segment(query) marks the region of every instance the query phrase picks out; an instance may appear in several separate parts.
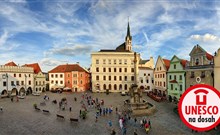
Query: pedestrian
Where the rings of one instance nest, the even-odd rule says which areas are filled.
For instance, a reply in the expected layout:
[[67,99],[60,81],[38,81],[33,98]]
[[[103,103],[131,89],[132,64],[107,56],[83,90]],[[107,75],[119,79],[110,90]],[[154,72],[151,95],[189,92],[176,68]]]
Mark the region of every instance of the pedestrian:
[[148,123],[151,128],[151,123],[149,118]]
[[112,129],[111,135],[116,135],[116,133],[114,129]]
[[116,115],[118,111],[118,110],[117,106],[116,109],[115,108],[116,111]]
[[96,112],[96,116],[95,114],[96,118],[95,122],[99,121],[98,120],[98,114]]
[[13,97],[11,97],[11,102],[13,102]]
[[0,110],[2,113],[3,111],[3,107],[1,105]]
[[137,121],[137,120],[135,117],[134,119],[135,125]]
[[109,127],[112,127],[112,121],[110,119],[108,122]]
[[81,109],[80,108],[80,117],[82,113]]
[[105,109],[106,113],[107,115],[108,113],[108,108]]
[[17,97],[16,95],[17,103],[19,100],[18,95]]
[[127,130],[125,126],[124,125],[122,129],[123,135],[126,135]]
[[143,126],[143,122],[144,121],[140,120],[140,128],[144,127]]
[[99,111],[100,117],[102,113],[102,110],[100,106]]
[[70,105],[69,110],[71,113],[72,108]]
[[134,130],[134,135],[139,135],[137,133],[137,129]]
[[77,99],[78,98],[74,97],[74,101],[77,101]]
[[105,108],[103,108],[103,114],[105,117]]

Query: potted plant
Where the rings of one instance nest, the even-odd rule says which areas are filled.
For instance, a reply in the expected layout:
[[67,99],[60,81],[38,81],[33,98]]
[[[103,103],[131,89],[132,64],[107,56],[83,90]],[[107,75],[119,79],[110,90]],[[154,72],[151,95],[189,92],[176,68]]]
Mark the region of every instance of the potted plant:
[[34,102],[33,106],[36,110],[37,107],[37,104],[35,103]]

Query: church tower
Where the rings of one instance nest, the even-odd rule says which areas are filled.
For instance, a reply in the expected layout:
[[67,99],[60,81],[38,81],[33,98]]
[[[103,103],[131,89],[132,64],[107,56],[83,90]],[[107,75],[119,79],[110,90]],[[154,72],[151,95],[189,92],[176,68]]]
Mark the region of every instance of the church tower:
[[125,38],[125,48],[127,51],[131,51],[132,49],[132,37],[130,33],[130,29],[129,22],[128,20],[127,33],[127,34]]

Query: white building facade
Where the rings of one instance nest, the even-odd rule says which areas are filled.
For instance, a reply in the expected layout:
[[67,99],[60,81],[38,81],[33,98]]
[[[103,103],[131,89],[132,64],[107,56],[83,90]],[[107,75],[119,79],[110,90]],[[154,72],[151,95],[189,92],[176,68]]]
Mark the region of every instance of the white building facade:
[[2,96],[13,96],[17,95],[26,94],[32,93],[34,85],[34,78],[33,76],[34,72],[33,68],[29,67],[13,66],[7,66],[1,65],[0,68],[0,92]]
[[53,90],[57,89],[64,88],[65,84],[64,83],[65,79],[64,81],[64,73],[49,73],[49,78],[50,84],[49,82],[50,86],[49,84],[49,89],[53,91]]
[[139,81],[138,82],[138,86],[142,89],[144,89],[143,93],[144,92],[151,92],[154,88],[154,70],[152,68],[146,67],[139,67],[139,72],[138,77]]

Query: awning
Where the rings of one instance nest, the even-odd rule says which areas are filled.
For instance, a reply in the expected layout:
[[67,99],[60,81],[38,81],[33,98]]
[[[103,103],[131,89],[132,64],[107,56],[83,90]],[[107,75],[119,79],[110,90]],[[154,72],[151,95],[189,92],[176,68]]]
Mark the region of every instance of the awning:
[[71,88],[67,87],[65,87],[64,90],[71,90]]
[[175,80],[170,80],[172,81],[168,81],[171,83],[179,83]]

